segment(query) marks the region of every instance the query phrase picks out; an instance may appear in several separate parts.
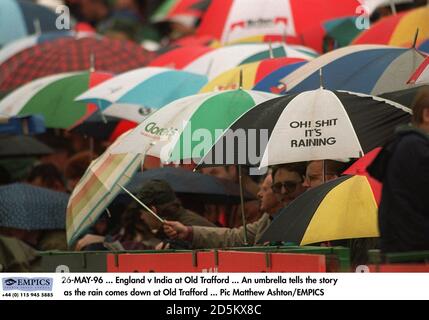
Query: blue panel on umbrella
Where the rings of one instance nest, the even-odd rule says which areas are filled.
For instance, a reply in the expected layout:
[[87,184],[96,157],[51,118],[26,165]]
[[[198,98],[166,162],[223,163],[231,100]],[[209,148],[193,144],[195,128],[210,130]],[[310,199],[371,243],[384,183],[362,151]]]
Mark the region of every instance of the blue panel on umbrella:
[[299,62],[293,64],[287,65],[271,73],[265,77],[254,86],[253,90],[263,91],[268,92],[274,92],[270,89],[277,86],[280,84],[280,80],[282,79],[292,72],[306,63],[307,62]]

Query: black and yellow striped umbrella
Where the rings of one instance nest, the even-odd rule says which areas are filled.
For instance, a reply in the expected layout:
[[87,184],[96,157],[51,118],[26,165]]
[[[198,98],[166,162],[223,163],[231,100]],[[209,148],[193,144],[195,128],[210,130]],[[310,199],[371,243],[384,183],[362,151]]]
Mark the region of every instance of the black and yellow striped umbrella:
[[318,243],[328,241],[344,239],[378,237],[379,235],[377,220],[377,214],[378,206],[369,181],[366,176],[356,175],[346,175],[315,188],[307,191],[280,212],[275,218],[261,239],[262,242],[273,241],[293,242],[302,245]]

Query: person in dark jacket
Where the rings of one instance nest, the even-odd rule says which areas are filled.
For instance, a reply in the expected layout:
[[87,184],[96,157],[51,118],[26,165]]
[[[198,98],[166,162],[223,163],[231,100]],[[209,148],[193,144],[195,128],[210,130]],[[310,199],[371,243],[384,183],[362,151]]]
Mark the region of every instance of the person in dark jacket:
[[393,140],[386,145],[368,169],[369,173],[383,184],[382,198],[379,209],[380,249],[384,252],[398,252],[422,250],[429,250],[429,90],[417,97],[413,107],[413,121],[412,125],[398,130]]

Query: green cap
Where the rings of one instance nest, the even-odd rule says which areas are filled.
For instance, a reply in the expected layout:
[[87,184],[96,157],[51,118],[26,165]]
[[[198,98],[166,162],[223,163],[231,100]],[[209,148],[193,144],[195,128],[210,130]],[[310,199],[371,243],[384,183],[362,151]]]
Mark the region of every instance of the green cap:
[[176,199],[176,195],[171,187],[166,181],[154,179],[155,180],[150,180],[143,184],[142,188],[138,194],[138,197],[144,204],[149,206],[154,205],[161,205],[166,204],[172,202]]

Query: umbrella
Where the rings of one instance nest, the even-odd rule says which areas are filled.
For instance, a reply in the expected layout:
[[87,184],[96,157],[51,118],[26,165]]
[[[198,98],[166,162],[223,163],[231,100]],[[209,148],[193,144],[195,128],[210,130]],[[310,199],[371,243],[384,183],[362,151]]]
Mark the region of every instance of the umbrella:
[[323,21],[334,18],[355,15],[356,9],[360,6],[360,2],[356,0],[326,0],[322,3],[318,0],[227,0],[225,1],[213,1],[203,18],[197,31],[197,35],[212,35],[223,43],[230,42],[241,38],[264,34],[287,35],[287,39],[292,38],[298,39],[309,46],[321,52],[323,33],[322,25]]
[[408,82],[414,84],[429,84],[429,57],[427,57],[420,65],[417,69],[411,76]]
[[286,86],[279,81],[306,63],[306,61],[302,61],[304,62],[299,62],[290,64],[282,67],[273,72],[266,76],[258,82],[257,82],[253,88],[255,90],[275,93],[276,94],[280,94],[281,92],[286,90]]
[[7,134],[12,135],[31,134],[35,134],[44,133],[46,130],[43,117],[36,115],[32,116],[8,117],[2,117],[0,113],[0,135]]
[[[308,53],[308,50],[300,46],[296,46],[280,44],[246,44],[239,44],[222,47],[215,49],[208,50],[193,60],[189,59],[184,63],[176,64],[174,68],[205,75],[211,80],[218,76],[222,73],[234,67],[244,64],[271,58],[285,57],[294,58],[299,58],[307,60],[311,59],[315,56]],[[151,63],[151,66],[160,66],[156,60]],[[187,48],[180,48],[172,51],[184,51]],[[166,53],[172,56],[173,52]],[[166,67],[172,67],[167,64]]]
[[279,69],[291,64],[302,63],[307,60],[296,58],[273,58],[251,63],[244,64],[238,67],[233,68],[221,74],[204,86],[200,92],[206,92],[226,90],[234,89],[238,89],[240,85],[240,78],[241,80],[241,88],[246,89],[251,89],[260,81],[266,76]]
[[353,17],[338,18],[326,21],[325,21],[323,25],[326,32],[323,42],[323,51],[326,52],[349,45],[355,37],[356,38],[362,31],[362,29],[358,29],[356,23],[356,16],[351,16]]
[[[407,11],[381,19],[368,29],[361,33],[353,42],[353,44],[384,44],[398,46],[409,47],[413,46],[414,40],[418,46],[422,42],[429,39],[429,27],[428,23],[429,15],[429,7],[422,7],[416,9]],[[415,40],[415,34],[418,29],[418,38]]]
[[261,102],[271,99],[278,96],[272,94],[254,91],[239,90],[194,95],[177,100],[149,116],[114,148],[113,147],[111,153],[139,153],[157,157],[166,162],[179,162],[183,160],[193,160],[198,159],[211,147],[218,136],[231,126],[241,115]]
[[96,103],[102,106],[106,115],[112,116],[137,122],[142,122],[153,109],[158,109],[171,102],[177,99],[197,93],[207,82],[207,77],[202,75],[172,69],[156,67],[146,67],[127,72],[117,76],[98,85],[85,92],[76,98],[76,101],[89,102]]
[[65,216],[67,203],[69,196],[65,193],[54,191],[48,189],[21,183],[6,185],[0,187],[0,226],[4,227],[31,230],[65,229]]
[[126,133],[117,139],[100,157],[93,161],[87,169],[84,175],[76,186],[71,195],[67,206],[66,225],[67,241],[69,245],[74,244],[79,238],[98,218],[122,190],[121,187],[126,185],[140,166],[142,159],[141,155],[129,154],[111,154],[111,149],[123,139],[129,133]]
[[291,242],[304,245],[334,240],[358,238],[379,237],[377,217],[378,207],[371,188],[366,177],[358,175],[354,176],[346,175],[307,191],[280,211],[279,215],[275,218],[261,238],[260,242],[271,241],[280,241]]
[[29,157],[46,155],[54,153],[54,150],[42,143],[36,139],[29,136],[16,136],[2,135],[0,138],[0,158],[13,157]]
[[[154,179],[166,180],[176,193],[181,196],[198,197],[198,200],[210,203],[238,203],[240,200],[240,195],[239,186],[231,181],[224,179],[220,179],[212,176],[190,171],[182,168],[164,167],[163,168],[153,169],[137,173],[128,184],[127,189],[134,193],[138,193],[145,182]],[[254,198],[251,194],[245,193],[246,200],[253,200]]]
[[323,69],[323,86],[328,89],[333,90],[344,90],[376,95],[386,92],[401,90],[412,86],[406,83],[412,73],[420,64],[426,56],[414,49],[408,49],[376,45],[358,45],[337,49],[311,61],[302,67],[293,72],[280,81],[286,85],[288,93],[295,93],[315,89],[320,86],[320,81],[319,70]]
[[151,18],[151,20],[153,23],[167,21],[178,22],[188,26],[194,26],[198,19],[200,19],[204,12],[210,4],[211,0],[168,0],[163,3],[155,12]]
[[56,25],[57,16],[56,16],[55,12],[45,7],[24,1],[18,0],[2,0],[0,3],[0,47],[14,40],[39,32],[53,31],[57,30]]
[[429,85],[422,85],[418,86],[407,89],[385,93],[379,96],[381,97],[388,100],[394,101],[398,103],[411,108],[412,107],[416,97],[421,93],[423,92],[427,92],[429,89]]
[[78,38],[91,36],[95,36],[95,33],[84,32],[68,31],[53,31],[44,33],[37,34],[25,37],[9,43],[0,50],[0,64],[7,60],[16,54],[26,49],[34,46],[40,44],[47,42],[56,40],[62,38]]
[[418,48],[419,50],[425,52],[425,53],[429,53],[429,39],[424,41],[418,46]]
[[[343,91],[331,91],[321,88],[316,90],[281,97],[267,101],[256,106],[240,117],[218,141],[200,163],[204,163],[246,164],[254,166],[258,164],[262,167],[278,164],[313,160],[357,158],[363,154],[384,143],[393,135],[395,127],[400,124],[408,123],[411,118],[411,110],[399,104],[373,96]],[[244,131],[244,136],[256,141],[241,140],[238,145],[230,143],[231,133]],[[253,154],[240,154],[240,144],[257,144]],[[266,141],[261,138],[256,138],[258,133],[262,135],[264,129],[267,133]],[[222,146],[234,145],[226,151]]]
[[8,91],[13,89],[34,79],[59,73],[74,71],[88,70],[92,69],[115,73],[119,73],[143,66],[151,59],[152,54],[146,51],[138,45],[133,42],[99,37],[84,37],[79,39],[71,38],[63,38],[56,40],[43,43],[24,50],[5,61],[0,66],[0,91]]
[[191,45],[189,46],[179,46],[167,47],[166,51],[161,49],[158,53],[158,56],[151,60],[148,66],[159,67],[164,67],[178,69],[182,69],[196,59],[215,49],[210,47],[199,45]]
[[77,96],[85,91],[91,86],[101,82],[111,77],[111,74],[96,72],[77,72],[75,73],[66,73],[49,76],[33,81],[17,89],[0,101],[0,113],[12,116],[17,115],[23,115],[40,114],[44,116],[46,126],[52,128],[68,128],[81,121],[97,110],[97,105],[75,102],[74,100]]

